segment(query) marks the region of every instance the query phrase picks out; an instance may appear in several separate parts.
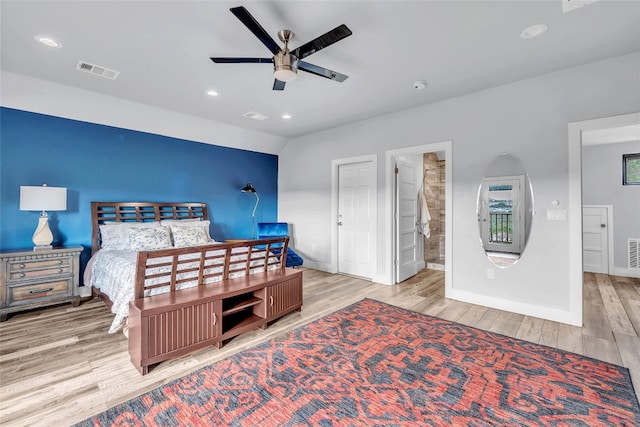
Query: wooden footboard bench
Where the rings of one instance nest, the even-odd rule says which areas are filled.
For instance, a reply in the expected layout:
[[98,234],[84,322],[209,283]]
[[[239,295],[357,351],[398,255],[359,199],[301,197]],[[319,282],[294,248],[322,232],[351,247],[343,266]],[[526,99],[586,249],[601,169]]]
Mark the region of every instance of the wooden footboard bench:
[[[143,376],[152,364],[179,357],[196,350],[209,346],[220,348],[224,341],[250,330],[266,327],[268,323],[302,307],[302,271],[285,268],[289,238],[279,238],[241,241],[200,246],[172,247],[165,249],[138,252],[137,256],[134,298],[129,304],[128,318],[130,359]],[[104,243],[100,227],[109,224],[130,224],[156,222],[208,221],[208,211],[205,203],[135,202],[92,202],[92,254],[98,253]],[[111,307],[111,299],[100,291],[106,304]]]
[[[194,247],[141,252],[137,255],[136,299],[130,302],[128,323],[129,327],[129,350],[131,361],[142,375],[146,374],[150,365],[176,358],[208,346],[220,347],[224,341],[250,330],[266,327],[267,323],[295,310],[300,311],[302,304],[302,271],[285,267],[288,237]],[[169,292],[144,297],[152,289],[169,287]],[[179,284],[196,280],[197,285],[186,289],[176,290]],[[273,254],[270,248],[282,248],[282,255]]]

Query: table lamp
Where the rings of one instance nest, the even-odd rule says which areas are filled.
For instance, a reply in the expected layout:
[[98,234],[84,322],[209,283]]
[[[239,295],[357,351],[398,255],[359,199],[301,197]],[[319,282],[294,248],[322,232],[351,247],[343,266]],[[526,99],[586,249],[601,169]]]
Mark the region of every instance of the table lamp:
[[32,238],[34,245],[34,250],[47,249],[52,249],[53,235],[48,224],[48,216],[46,211],[64,211],[67,207],[67,189],[60,187],[48,187],[45,183],[41,186],[20,186],[20,210],[25,211],[41,211],[37,227]]

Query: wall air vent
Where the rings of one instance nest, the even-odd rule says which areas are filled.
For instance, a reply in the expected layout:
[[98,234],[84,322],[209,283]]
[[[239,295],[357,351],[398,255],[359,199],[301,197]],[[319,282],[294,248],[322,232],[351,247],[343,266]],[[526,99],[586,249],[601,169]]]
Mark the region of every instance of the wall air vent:
[[268,116],[266,116],[256,112],[248,112],[244,114],[243,115],[243,116],[249,118],[262,121],[263,120],[268,119]]
[[120,73],[121,72],[101,66],[93,64],[80,60],[77,65],[76,69],[85,72],[101,77],[113,80],[117,78]]
[[631,269],[640,270],[640,239],[631,239],[631,237],[628,241],[628,268]]
[[588,5],[599,0],[562,0],[562,4],[563,12],[566,13],[571,11]]

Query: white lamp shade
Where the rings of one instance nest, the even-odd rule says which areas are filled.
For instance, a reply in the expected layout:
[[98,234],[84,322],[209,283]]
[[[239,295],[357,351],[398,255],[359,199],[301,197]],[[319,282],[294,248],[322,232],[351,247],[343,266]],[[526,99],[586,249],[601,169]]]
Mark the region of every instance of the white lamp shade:
[[20,210],[27,211],[63,211],[67,209],[67,189],[62,187],[34,186],[20,186]]

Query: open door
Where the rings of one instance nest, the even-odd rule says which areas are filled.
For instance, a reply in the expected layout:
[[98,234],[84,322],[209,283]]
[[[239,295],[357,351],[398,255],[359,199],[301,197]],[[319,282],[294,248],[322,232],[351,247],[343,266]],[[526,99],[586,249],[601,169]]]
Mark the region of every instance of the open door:
[[422,257],[422,240],[418,237],[417,220],[417,195],[421,185],[418,177],[421,177],[422,162],[413,161],[403,157],[399,157],[396,163],[396,246],[396,252],[397,256],[396,271],[397,282],[401,282],[418,273],[418,266]]

